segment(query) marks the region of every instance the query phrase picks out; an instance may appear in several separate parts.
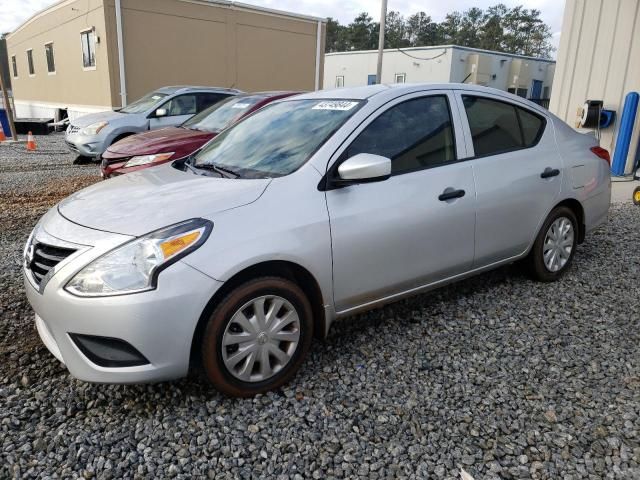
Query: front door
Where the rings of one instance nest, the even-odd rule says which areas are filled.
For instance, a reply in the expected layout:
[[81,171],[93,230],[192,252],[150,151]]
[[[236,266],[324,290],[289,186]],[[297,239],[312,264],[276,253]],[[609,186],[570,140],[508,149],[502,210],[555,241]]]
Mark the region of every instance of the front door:
[[329,174],[343,161],[359,153],[372,153],[392,159],[392,176],[384,181],[354,185],[327,191],[326,195],[331,227],[334,281],[334,299],[337,311],[341,312],[434,282],[471,269],[474,251],[475,189],[471,163],[457,161],[459,153],[457,147],[464,148],[462,140],[457,146],[449,98],[445,93],[426,95],[420,93],[399,99],[386,105],[350,137]]
[[466,114],[463,124],[470,140],[467,150],[476,157],[467,161],[473,165],[477,192],[476,246],[474,267],[481,267],[522,254],[532,243],[546,215],[557,201],[560,190],[562,170],[561,161],[557,152],[552,124],[541,114],[496,97],[471,92],[460,94],[458,98]]
[[172,126],[178,126],[193,116],[197,111],[197,102],[195,93],[190,93],[176,96],[169,100],[158,108],[164,109],[166,113],[164,116],[157,116],[153,112],[149,122],[149,128],[154,129]]

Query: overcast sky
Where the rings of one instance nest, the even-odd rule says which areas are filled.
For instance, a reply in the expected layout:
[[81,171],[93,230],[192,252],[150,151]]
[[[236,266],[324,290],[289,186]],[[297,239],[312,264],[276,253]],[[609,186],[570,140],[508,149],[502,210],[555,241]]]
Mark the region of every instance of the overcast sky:
[[[424,11],[437,21],[441,21],[448,12],[456,10],[462,11],[475,6],[483,8],[498,3],[503,3],[509,6],[514,6],[521,4],[528,8],[536,8],[541,10],[543,20],[549,24],[554,35],[553,44],[557,47],[559,39],[565,0],[451,0],[447,1],[437,0],[388,0],[388,10],[398,10],[405,16],[418,11]],[[247,3],[322,17],[335,17],[342,23],[349,23],[359,12],[368,11],[375,20],[379,19],[379,2],[368,0],[287,0],[265,0],[261,2],[254,0],[243,0]],[[31,15],[56,1],[52,0],[2,0],[2,5],[0,17],[0,32],[10,32]]]

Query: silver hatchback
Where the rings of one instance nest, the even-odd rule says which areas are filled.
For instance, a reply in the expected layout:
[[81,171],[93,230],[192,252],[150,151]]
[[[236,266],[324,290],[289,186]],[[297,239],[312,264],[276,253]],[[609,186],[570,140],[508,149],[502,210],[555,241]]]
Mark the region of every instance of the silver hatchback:
[[82,156],[97,158],[112,144],[129,135],[159,128],[179,125],[201,111],[231,96],[243,92],[233,89],[208,87],[168,86],[152,92],[116,111],[106,111],[84,115],[72,120],[66,131],[65,142],[70,150]]
[[570,268],[578,242],[607,219],[610,200],[609,157],[592,136],[578,134],[549,112],[525,100],[500,91],[466,84],[375,86],[310,93],[272,103],[219,135],[192,157],[100,183],[72,195],[50,211],[37,224],[25,248],[24,282],[42,340],[75,377],[92,382],[124,383],[166,380],[184,376],[194,358],[216,388],[230,395],[245,396],[277,388],[293,376],[309,350],[313,335],[324,337],[337,319],[522,259],[533,277],[544,282],[557,280]]

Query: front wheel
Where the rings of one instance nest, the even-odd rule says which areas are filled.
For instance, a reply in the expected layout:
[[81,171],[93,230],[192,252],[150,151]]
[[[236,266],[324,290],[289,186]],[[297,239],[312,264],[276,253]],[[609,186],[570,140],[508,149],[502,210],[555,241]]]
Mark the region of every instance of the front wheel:
[[278,388],[292,378],[302,363],[311,345],[313,324],[310,304],[304,293],[294,282],[278,277],[265,277],[249,281],[236,288],[223,299],[214,310],[205,329],[202,348],[202,363],[207,377],[216,389],[231,396],[246,397]]
[[578,224],[576,216],[570,208],[562,206],[555,209],[550,213],[540,230],[527,260],[530,273],[534,279],[544,282],[549,282],[557,280],[567,271],[571,264],[576,250],[578,234]]

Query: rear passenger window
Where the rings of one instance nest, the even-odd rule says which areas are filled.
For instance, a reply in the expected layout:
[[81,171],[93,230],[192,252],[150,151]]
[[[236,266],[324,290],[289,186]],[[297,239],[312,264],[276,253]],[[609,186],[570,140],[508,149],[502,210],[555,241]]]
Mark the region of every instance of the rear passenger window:
[[429,96],[406,101],[390,108],[379,116],[364,129],[343,154],[343,158],[348,158],[360,153],[369,153],[383,156],[392,159],[392,174],[399,174],[444,164],[455,160],[455,146],[453,128],[447,100],[445,96]]
[[538,140],[542,132],[544,122],[540,117],[520,108],[516,108],[519,118],[523,136],[524,146],[529,147],[533,146]]
[[530,147],[536,144],[542,133],[544,126],[544,120],[535,114],[506,102],[497,101],[482,97],[462,96],[471,132],[475,152],[475,156],[485,156]]

